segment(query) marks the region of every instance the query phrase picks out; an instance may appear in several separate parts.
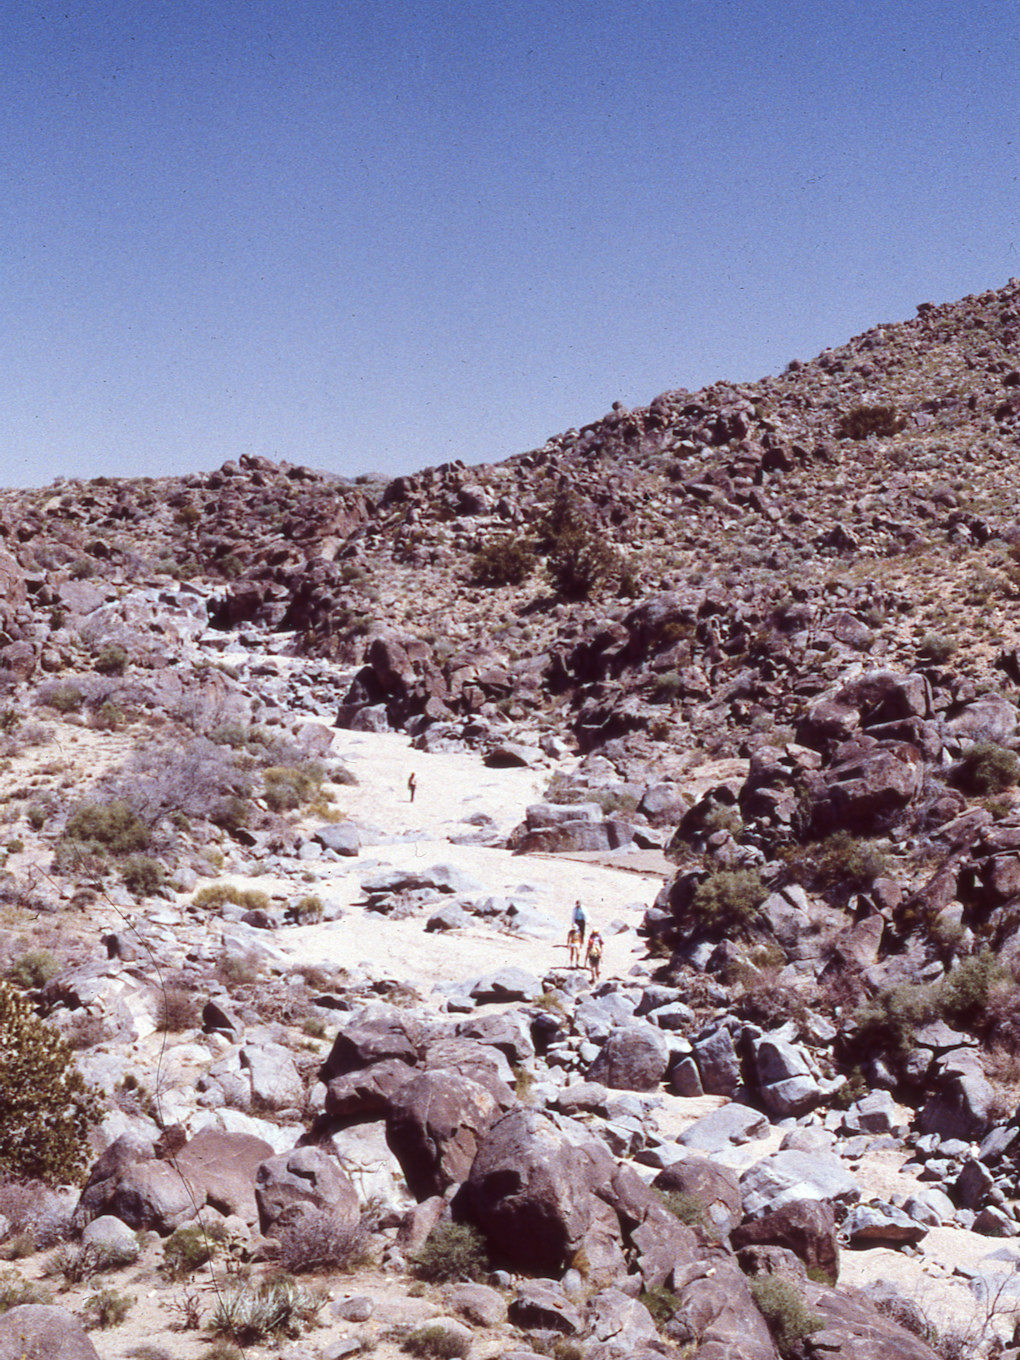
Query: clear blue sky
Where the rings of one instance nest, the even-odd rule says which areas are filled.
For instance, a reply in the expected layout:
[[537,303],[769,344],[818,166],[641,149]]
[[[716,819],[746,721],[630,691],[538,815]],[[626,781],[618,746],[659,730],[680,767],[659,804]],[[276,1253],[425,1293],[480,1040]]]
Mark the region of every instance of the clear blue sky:
[[555,0],[6,0],[0,41],[0,485],[44,485],[56,476],[157,475],[203,470],[249,451],[344,473],[405,471],[451,459],[494,461],[604,413],[614,400],[640,405],[667,388],[760,377],[878,323],[912,316],[917,302],[949,300],[1019,276],[1020,26],[1015,5],[967,0]]

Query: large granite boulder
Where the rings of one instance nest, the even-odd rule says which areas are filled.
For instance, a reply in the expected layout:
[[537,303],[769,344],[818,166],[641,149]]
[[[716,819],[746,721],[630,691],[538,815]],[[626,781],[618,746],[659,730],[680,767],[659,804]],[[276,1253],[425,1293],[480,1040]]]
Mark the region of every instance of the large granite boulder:
[[667,1071],[670,1053],[667,1041],[662,1031],[652,1024],[641,1021],[634,1021],[613,1029],[592,1065],[588,1075],[589,1079],[613,1089],[651,1091],[658,1087]]
[[268,1158],[258,1167],[255,1190],[262,1233],[270,1235],[291,1227],[304,1216],[325,1214],[342,1230],[353,1230],[361,1218],[358,1196],[349,1178],[335,1159],[317,1147],[306,1146],[282,1155]]
[[501,1112],[499,1104],[485,1087],[454,1072],[439,1070],[422,1073],[400,1087],[390,1100],[387,1118],[387,1141],[400,1162],[410,1190],[420,1200],[442,1193],[450,1186],[464,1181],[470,1172],[480,1140]]
[[99,1360],[99,1355],[78,1319],[65,1308],[46,1305],[22,1305],[10,1309],[0,1316],[0,1360]]
[[583,1246],[590,1269],[596,1266],[608,1273],[626,1274],[618,1219],[611,1207],[596,1197],[596,1189],[611,1182],[617,1166],[603,1144],[564,1119],[558,1124],[530,1109],[516,1108],[500,1118],[482,1138],[469,1177],[457,1199],[457,1208],[480,1228],[496,1255],[518,1270],[559,1277]]

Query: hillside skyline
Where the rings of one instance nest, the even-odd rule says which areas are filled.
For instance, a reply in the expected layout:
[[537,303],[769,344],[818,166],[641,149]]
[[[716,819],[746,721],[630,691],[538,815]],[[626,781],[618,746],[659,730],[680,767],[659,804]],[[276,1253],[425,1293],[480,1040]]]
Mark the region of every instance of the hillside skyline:
[[0,483],[41,486],[59,476],[180,475],[250,453],[345,474],[407,472],[446,461],[498,461],[602,415],[615,401],[642,406],[663,390],[756,380],[882,323],[910,319],[917,305],[979,293],[1015,275],[1015,58],[999,4],[888,3],[878,18],[835,7],[642,3],[635,6],[399,4],[380,16],[361,0],[344,7],[186,3],[141,13],[121,0],[13,15],[0,65],[10,95],[4,120],[6,326],[0,395],[5,414]]

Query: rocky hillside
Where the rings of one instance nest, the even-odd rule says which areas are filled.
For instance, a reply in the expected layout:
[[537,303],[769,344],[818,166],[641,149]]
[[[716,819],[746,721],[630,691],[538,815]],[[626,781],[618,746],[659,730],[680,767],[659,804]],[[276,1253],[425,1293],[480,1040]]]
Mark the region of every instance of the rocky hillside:
[[[290,1330],[292,1360],[357,1353],[613,1360],[635,1354],[722,1360],[1000,1355],[1012,1343],[1020,1204],[1018,695],[1020,283],[883,326],[761,382],[665,393],[643,409],[611,413],[500,465],[449,465],[387,482],[342,479],[249,456],[188,478],[78,481],[0,494],[0,939],[8,984],[0,990],[0,1212],[10,1266],[0,1290],[0,1360],[34,1327],[40,1356],[258,1355]],[[580,896],[607,942],[602,980],[562,957],[570,906]],[[36,1302],[44,1273],[58,1305],[99,1321],[91,1349],[71,1316]],[[128,1279],[135,1321],[107,1324]],[[939,1278],[945,1317],[924,1292]]]

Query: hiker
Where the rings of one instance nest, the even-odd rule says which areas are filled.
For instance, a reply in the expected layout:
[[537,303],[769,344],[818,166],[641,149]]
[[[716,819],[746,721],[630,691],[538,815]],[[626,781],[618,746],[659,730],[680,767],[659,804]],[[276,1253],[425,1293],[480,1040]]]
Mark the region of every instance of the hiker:
[[415,773],[412,771],[409,776],[407,783],[407,785],[409,792],[409,800],[412,804],[414,802],[417,783]]
[[580,965],[581,957],[581,936],[576,926],[571,925],[567,937],[568,955],[569,967],[576,967]]
[[589,969],[592,983],[596,982],[599,977],[603,946],[602,938],[598,931],[593,931],[589,940],[586,958],[586,963]]
[[580,943],[583,945],[587,926],[587,916],[584,908],[580,900],[577,900],[572,915],[572,925],[578,931]]

